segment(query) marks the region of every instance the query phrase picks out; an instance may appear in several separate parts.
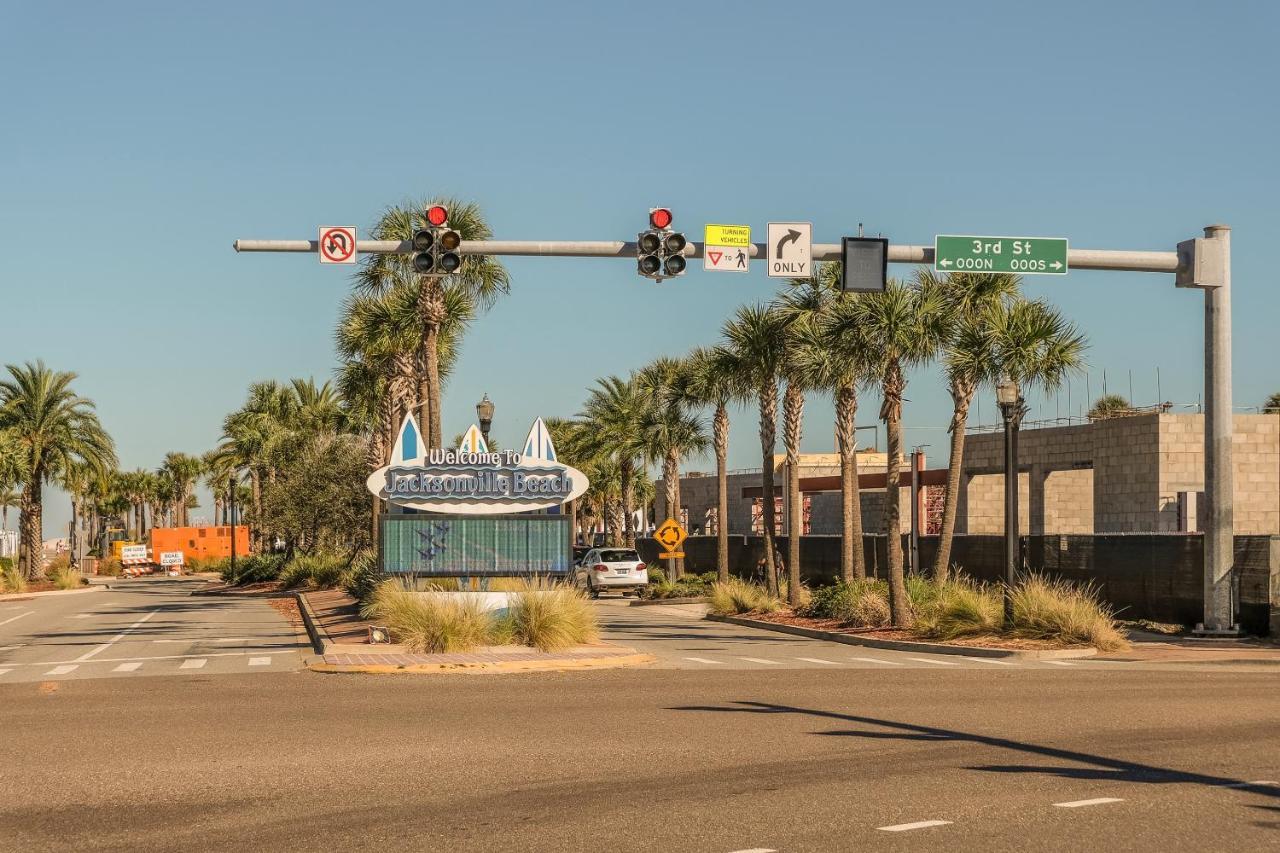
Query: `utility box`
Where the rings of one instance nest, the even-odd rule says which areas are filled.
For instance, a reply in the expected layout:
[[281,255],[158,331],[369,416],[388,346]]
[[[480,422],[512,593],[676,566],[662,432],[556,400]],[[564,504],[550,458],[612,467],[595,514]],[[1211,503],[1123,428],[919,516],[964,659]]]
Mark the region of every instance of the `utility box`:
[[1178,242],[1177,249],[1179,265],[1175,275],[1175,286],[1182,288],[1198,288],[1217,287],[1223,284],[1224,257],[1222,241],[1216,239],[1197,238]]

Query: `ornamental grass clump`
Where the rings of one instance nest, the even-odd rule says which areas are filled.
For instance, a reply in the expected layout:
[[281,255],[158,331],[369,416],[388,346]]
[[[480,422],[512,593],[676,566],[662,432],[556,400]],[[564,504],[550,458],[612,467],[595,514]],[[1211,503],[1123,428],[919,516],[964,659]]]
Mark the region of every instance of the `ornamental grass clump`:
[[1074,586],[1065,580],[1055,580],[1033,573],[1023,577],[1012,590],[1011,597],[1013,620],[1011,637],[1053,640],[1065,644],[1093,646],[1101,651],[1112,651],[1125,648],[1129,645],[1110,608],[1101,602],[1094,588]]
[[346,567],[346,560],[338,555],[328,554],[298,555],[279,572],[278,579],[284,588],[289,589],[305,585],[309,589],[329,589],[338,585]]
[[948,641],[963,637],[999,634],[1003,624],[1003,603],[1000,591],[966,578],[954,576],[940,584],[932,584],[935,588],[934,594],[917,609],[912,631],[922,638]]
[[50,581],[56,589],[63,590],[77,589],[84,585],[83,575],[79,570],[66,567],[58,567],[51,571],[48,576]]
[[584,592],[571,586],[536,579],[526,582],[525,589],[511,594],[505,619],[508,625],[500,626],[499,630],[509,630],[515,642],[535,647],[543,651],[556,651],[596,641],[600,632],[596,612]]
[[27,585],[26,581],[16,566],[12,564],[4,565],[0,575],[0,592],[11,593],[20,593],[25,592]]
[[732,576],[727,582],[718,582],[712,585],[709,594],[709,607],[712,612],[723,615],[732,615],[756,612],[775,612],[783,606],[782,600],[775,596],[770,595],[765,587]]
[[887,582],[863,577],[848,583],[840,581],[813,591],[809,603],[797,610],[798,615],[810,618],[836,620],[847,626],[869,628],[888,626],[890,619]]
[[383,621],[390,628],[393,639],[403,644],[411,651],[421,653],[465,652],[490,643],[495,619],[479,597],[462,594],[420,594],[403,590],[396,581],[386,581],[379,585],[361,611],[363,618]]

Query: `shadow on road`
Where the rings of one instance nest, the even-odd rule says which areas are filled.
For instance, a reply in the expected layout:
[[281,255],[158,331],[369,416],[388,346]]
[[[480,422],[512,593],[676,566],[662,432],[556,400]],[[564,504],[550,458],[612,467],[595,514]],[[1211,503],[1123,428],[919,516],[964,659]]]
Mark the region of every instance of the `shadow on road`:
[[[1280,787],[1272,785],[1252,785],[1242,780],[1183,771],[1066,749],[980,734],[849,714],[752,701],[741,701],[729,706],[678,706],[666,710],[768,714],[796,714],[879,727],[886,730],[840,729],[814,733],[825,736],[914,741],[944,741],[972,743],[1073,762],[1086,766],[1079,767],[1028,765],[1019,764],[971,766],[962,769],[1001,773],[1035,773],[1073,779],[1086,779],[1149,784],[1191,784],[1212,787],[1228,787],[1280,799]],[[1260,806],[1269,810],[1280,810],[1277,806]]]

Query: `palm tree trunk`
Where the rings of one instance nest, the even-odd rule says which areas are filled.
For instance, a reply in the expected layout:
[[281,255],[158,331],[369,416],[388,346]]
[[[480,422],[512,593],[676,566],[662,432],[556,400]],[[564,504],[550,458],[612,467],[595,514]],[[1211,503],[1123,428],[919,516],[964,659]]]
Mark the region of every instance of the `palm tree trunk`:
[[784,443],[786,448],[787,470],[787,513],[788,555],[787,559],[788,581],[788,603],[794,608],[800,604],[800,549],[803,532],[803,512],[799,473],[799,446],[802,436],[804,393],[789,382],[784,397]]
[[21,497],[20,516],[20,533],[19,570],[27,580],[38,578],[43,572],[43,564],[41,559],[42,539],[42,507],[41,484],[43,480],[43,467],[31,472],[28,480],[24,485]]
[[429,420],[429,448],[443,448],[443,437],[441,411],[441,390],[439,370],[439,327],[435,323],[428,327],[426,336],[425,371],[428,384]]
[[624,546],[630,548],[635,547],[635,535],[633,514],[632,475],[632,460],[625,458],[620,461],[621,500],[624,517],[622,523]]
[[[663,473],[666,503],[669,517],[675,519],[679,524],[678,495],[678,459],[676,453],[673,449],[669,449],[664,458],[663,465]],[[679,566],[676,558],[668,558],[666,568],[667,577],[673,580],[679,578]]]
[[934,566],[934,580],[939,583],[944,582],[949,574],[951,553],[958,507],[959,491],[962,468],[965,431],[968,409],[972,399],[972,389],[966,395],[964,389],[951,389],[955,405],[951,425],[950,456],[938,550]]
[[887,541],[887,557],[889,577],[891,618],[896,627],[909,627],[912,621],[910,605],[907,597],[904,574],[899,501],[901,437],[901,396],[903,384],[901,370],[896,364],[891,366],[885,381],[882,411],[886,425],[888,458],[887,462],[884,525]]
[[256,468],[250,468],[252,510],[255,528],[252,537],[256,544],[259,553],[265,553],[263,538],[264,534],[261,528],[262,488],[262,479],[261,472]]
[[841,464],[842,543],[841,552],[841,578],[847,583],[866,576],[856,440],[856,420],[857,400],[856,385],[849,383],[838,389],[836,397],[836,427]]
[[777,385],[771,380],[762,385],[759,392],[759,423],[762,457],[762,521],[765,549],[766,581],[769,594],[777,596],[779,587],[775,554],[775,517],[773,456],[776,443]]
[[729,580],[728,529],[727,447],[729,428],[729,418],[725,404],[718,404],[713,421],[713,439],[717,470],[717,577],[722,584]]

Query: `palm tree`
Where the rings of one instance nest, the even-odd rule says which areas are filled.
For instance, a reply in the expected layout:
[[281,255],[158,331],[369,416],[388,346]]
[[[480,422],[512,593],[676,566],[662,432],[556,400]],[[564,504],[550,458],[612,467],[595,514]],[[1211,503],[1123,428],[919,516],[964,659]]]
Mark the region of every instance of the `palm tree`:
[[1270,395],[1265,402],[1262,408],[1262,413],[1275,414],[1280,414],[1280,391]]
[[936,290],[908,286],[897,280],[890,280],[883,292],[869,293],[854,301],[837,303],[832,310],[831,330],[839,337],[853,336],[861,339],[872,358],[873,371],[879,382],[882,398],[880,416],[886,425],[887,443],[887,461],[884,524],[887,546],[891,614],[895,625],[906,628],[913,619],[904,579],[899,496],[901,452],[901,421],[903,397],[907,383],[906,370],[922,365],[932,359],[945,339],[947,314],[945,305]]
[[743,372],[734,353],[724,346],[695,349],[688,357],[688,383],[686,391],[691,401],[712,407],[714,411],[712,422],[712,444],[716,460],[717,482],[717,515],[716,519],[718,580],[723,583],[729,580],[727,458],[729,427],[728,405],[745,401],[751,392],[741,384]]
[[[357,277],[357,284],[367,292],[380,293],[395,287],[415,287],[418,299],[418,309],[422,322],[422,334],[418,349],[420,355],[418,391],[419,419],[430,447],[441,447],[443,438],[441,413],[440,333],[449,318],[449,303],[445,293],[452,288],[460,289],[477,307],[486,309],[510,288],[507,270],[492,256],[463,254],[460,268],[449,276],[420,276],[413,271],[411,255],[385,253],[368,255]],[[417,229],[427,227],[426,211],[434,205],[442,205],[449,211],[449,226],[458,232],[464,241],[485,240],[493,234],[477,204],[447,198],[387,209],[372,230],[372,239],[409,241]]]
[[20,494],[17,488],[24,480],[25,475],[23,450],[15,432],[4,430],[0,432],[0,530],[7,531],[8,510],[19,505]]
[[178,527],[175,501],[176,485],[169,471],[162,469],[156,472],[146,472],[143,480],[145,501],[150,507],[152,527]]
[[778,384],[785,344],[786,318],[771,306],[757,304],[740,307],[732,319],[725,323],[722,334],[738,368],[740,381],[753,389],[759,403],[759,429],[762,458],[762,514],[765,543],[766,582],[771,594],[777,594],[779,586],[775,556],[774,452],[776,443]]
[[1133,413],[1132,407],[1128,399],[1118,394],[1106,394],[1095,401],[1087,413],[1087,417],[1091,420],[1097,420],[1125,416]]
[[623,516],[622,529],[624,546],[634,547],[635,540],[633,487],[637,469],[644,452],[640,431],[646,400],[633,377],[624,380],[615,375],[599,380],[590,391],[580,419],[587,422],[595,440],[617,465],[620,484],[620,500]]
[[[703,423],[691,409],[698,404],[690,391],[690,366],[685,360],[661,356],[637,372],[634,380],[645,401],[639,424],[639,436],[645,461],[662,464],[666,505],[670,516],[680,521],[679,464],[687,456],[706,450],[707,442]],[[673,577],[680,577],[683,572],[683,560],[675,558]]]
[[939,542],[934,568],[934,579],[940,583],[945,580],[948,573],[957,512],[965,430],[969,408],[980,383],[995,380],[988,324],[994,307],[1006,304],[1020,293],[1021,279],[1015,275],[1000,273],[957,273],[938,275],[927,269],[919,269],[915,275],[918,287],[935,291],[946,306],[949,324],[943,359],[948,388],[953,404],[953,414],[949,425],[950,455]]
[[42,536],[42,486],[58,476],[74,463],[81,462],[103,472],[117,463],[113,444],[94,412],[94,403],[71,390],[76,373],[50,370],[41,360],[23,366],[7,365],[9,378],[0,382],[0,430],[10,430],[21,445],[25,475],[21,500],[20,570],[26,578],[34,578],[42,572],[41,550]]
[[233,460],[216,450],[205,452],[201,458],[201,463],[204,481],[212,496],[214,504],[214,516],[212,521],[215,526],[228,524],[226,496],[229,482],[236,473]]
[[173,500],[177,522],[176,527],[188,527],[188,503],[193,494],[194,488],[203,472],[200,458],[177,452],[166,453],[161,469],[171,480]]

